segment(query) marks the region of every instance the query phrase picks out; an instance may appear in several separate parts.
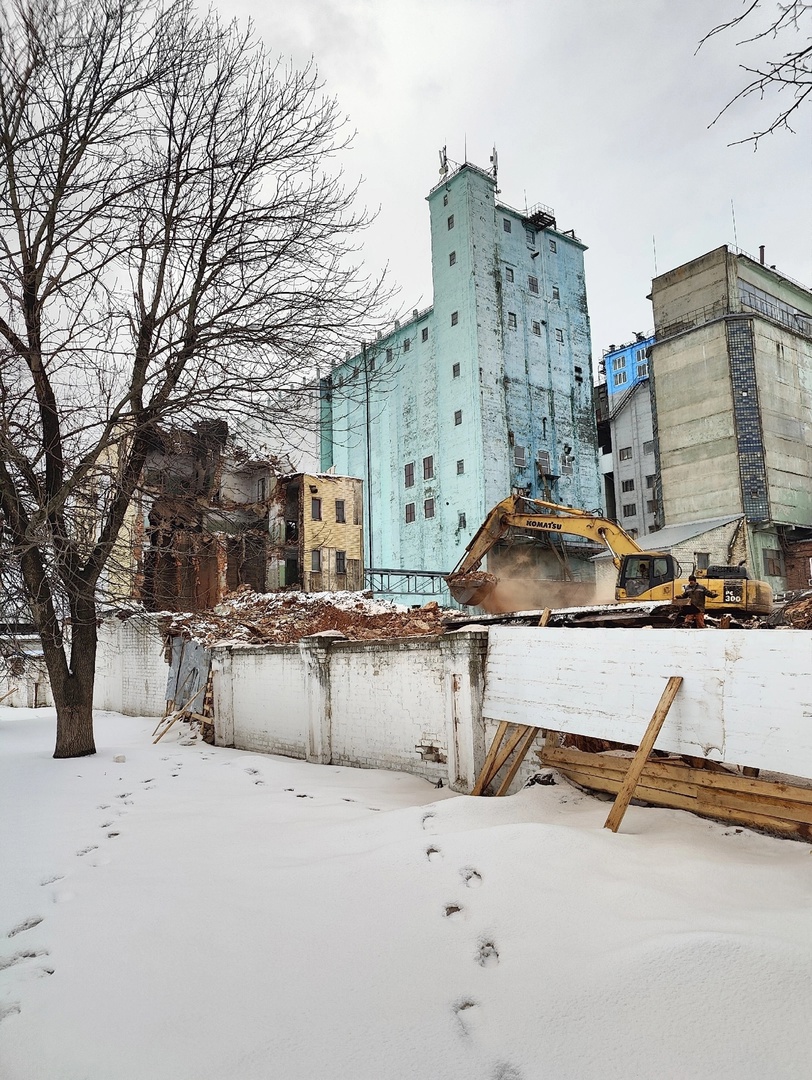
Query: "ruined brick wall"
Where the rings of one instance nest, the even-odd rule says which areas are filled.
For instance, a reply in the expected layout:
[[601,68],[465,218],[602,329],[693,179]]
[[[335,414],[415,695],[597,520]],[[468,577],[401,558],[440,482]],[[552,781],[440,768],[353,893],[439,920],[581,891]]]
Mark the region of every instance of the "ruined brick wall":
[[788,546],[785,551],[785,559],[787,586],[788,590],[806,589],[811,587],[810,582],[812,578],[812,539],[798,543],[794,543]]

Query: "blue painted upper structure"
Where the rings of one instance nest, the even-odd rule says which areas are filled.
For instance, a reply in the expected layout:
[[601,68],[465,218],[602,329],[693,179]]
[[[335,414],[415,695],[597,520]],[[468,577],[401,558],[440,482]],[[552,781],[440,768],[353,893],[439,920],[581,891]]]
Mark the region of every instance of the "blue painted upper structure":
[[583,508],[596,508],[601,502],[592,393],[591,345],[584,272],[584,246],[572,232],[558,232],[551,209],[539,206],[523,212],[497,203],[494,174],[464,163],[429,192],[434,304],[336,366],[321,387],[321,467],[364,479],[367,485],[367,566],[449,572],[489,509],[513,490]]
[[649,376],[649,368],[647,350],[656,341],[654,336],[644,337],[640,334],[637,340],[616,349],[612,346],[604,353],[603,362],[605,367],[606,383],[609,396],[627,391]]

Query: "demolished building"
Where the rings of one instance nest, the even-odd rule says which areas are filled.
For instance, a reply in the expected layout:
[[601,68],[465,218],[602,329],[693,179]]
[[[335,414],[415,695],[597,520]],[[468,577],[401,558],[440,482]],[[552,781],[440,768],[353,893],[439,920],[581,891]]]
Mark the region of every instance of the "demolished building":
[[227,595],[244,586],[261,593],[294,585],[306,592],[363,588],[361,481],[348,478],[294,473],[286,456],[255,457],[233,443],[225,420],[202,422],[193,430],[159,431],[146,462],[131,529],[133,569],[131,595],[149,611],[191,611],[211,609]]

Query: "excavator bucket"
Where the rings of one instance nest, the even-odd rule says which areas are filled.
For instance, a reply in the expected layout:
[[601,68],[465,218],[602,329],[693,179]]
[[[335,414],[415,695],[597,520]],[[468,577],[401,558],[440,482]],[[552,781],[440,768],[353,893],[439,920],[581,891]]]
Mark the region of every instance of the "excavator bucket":
[[489,573],[475,571],[462,574],[452,574],[445,579],[452,597],[459,603],[466,606],[480,606],[485,599],[494,591],[497,583],[497,578]]

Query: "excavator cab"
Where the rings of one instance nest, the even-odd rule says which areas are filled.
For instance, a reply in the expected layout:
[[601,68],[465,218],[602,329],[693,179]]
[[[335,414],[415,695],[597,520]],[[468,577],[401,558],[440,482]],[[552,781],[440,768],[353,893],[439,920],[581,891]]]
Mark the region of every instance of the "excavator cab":
[[670,555],[663,553],[644,553],[622,556],[615,596],[620,601],[633,599],[648,600],[670,600],[674,598],[674,583],[681,575],[681,568],[678,562]]

